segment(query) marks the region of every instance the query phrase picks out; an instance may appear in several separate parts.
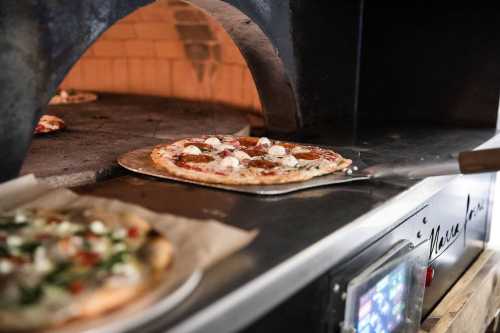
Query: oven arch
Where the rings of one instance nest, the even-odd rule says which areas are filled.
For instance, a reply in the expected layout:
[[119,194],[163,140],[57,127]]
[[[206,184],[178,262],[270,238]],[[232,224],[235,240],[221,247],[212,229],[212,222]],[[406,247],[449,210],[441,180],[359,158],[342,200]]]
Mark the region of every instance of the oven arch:
[[[290,133],[296,131],[301,125],[301,119],[298,105],[288,71],[278,53],[278,49],[255,21],[251,18],[243,11],[248,11],[247,5],[242,4],[237,0],[181,0],[195,6],[205,12],[222,26],[238,48],[250,70],[258,92],[266,125],[269,131],[279,133]],[[51,84],[50,97],[54,93],[55,89],[62,81],[71,68],[83,54],[99,37],[103,33],[117,21],[143,6],[155,2],[150,0],[141,0],[128,5],[124,10],[117,10],[118,15],[114,15],[111,20],[100,26],[96,32],[84,37],[84,40],[81,45],[77,45],[70,64],[66,64],[63,71],[56,70],[56,82]],[[107,3],[102,3],[100,8],[105,8]],[[248,14],[255,16],[255,12]]]
[[[140,7],[150,4],[154,0],[141,0],[127,1],[123,0],[55,1],[30,0],[18,2],[1,2],[0,7],[0,46],[2,50],[0,57],[0,66],[5,69],[0,72],[0,101],[0,129],[4,132],[0,136],[0,182],[17,176],[30,144],[33,129],[39,118],[45,111],[50,98],[71,68],[96,39],[117,21]],[[249,67],[257,87],[268,129],[273,132],[290,133],[301,127],[301,119],[294,87],[292,66],[285,66],[279,54],[276,38],[272,41],[258,24],[262,14],[249,9],[249,4],[256,6],[264,2],[256,0],[242,2],[238,0],[190,0],[187,1],[204,10],[217,20],[225,29],[239,48]]]

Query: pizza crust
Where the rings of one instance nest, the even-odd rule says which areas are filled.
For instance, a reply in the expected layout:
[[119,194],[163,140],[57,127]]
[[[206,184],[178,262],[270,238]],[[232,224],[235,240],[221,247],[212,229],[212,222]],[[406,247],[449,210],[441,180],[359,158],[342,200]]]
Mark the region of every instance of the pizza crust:
[[97,100],[97,95],[93,93],[89,92],[69,90],[62,90],[53,96],[49,102],[49,106],[50,105],[73,104],[91,102]]

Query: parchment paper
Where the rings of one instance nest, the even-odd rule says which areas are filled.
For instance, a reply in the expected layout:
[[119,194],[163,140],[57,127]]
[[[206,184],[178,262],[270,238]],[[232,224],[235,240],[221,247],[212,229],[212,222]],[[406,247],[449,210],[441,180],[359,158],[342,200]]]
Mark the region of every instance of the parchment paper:
[[[113,315],[111,319],[115,321],[127,313],[136,313],[141,308],[146,312],[148,306],[165,297],[178,286],[195,271],[204,270],[217,262],[242,248],[251,242],[256,235],[257,231],[246,231],[212,220],[197,220],[169,214],[159,214],[136,205],[126,203],[121,201],[90,196],[81,196],[65,188],[52,189],[45,185],[39,183],[34,176],[28,175],[0,185],[0,210],[7,211],[22,208],[34,208],[41,207],[54,209],[83,208],[97,208],[113,213],[133,213],[143,218],[150,223],[153,227],[173,244],[174,250],[173,264],[166,273],[161,285],[136,304]],[[73,326],[68,331],[81,331],[78,327]],[[99,320],[95,320],[91,327],[95,327]],[[101,324],[105,326],[105,321],[101,320]],[[86,323],[86,330],[90,324]]]

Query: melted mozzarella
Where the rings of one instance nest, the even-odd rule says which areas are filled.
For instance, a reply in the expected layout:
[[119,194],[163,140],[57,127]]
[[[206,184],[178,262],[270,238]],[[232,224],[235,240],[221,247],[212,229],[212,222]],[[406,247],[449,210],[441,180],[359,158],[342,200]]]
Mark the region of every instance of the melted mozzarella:
[[307,153],[311,151],[302,147],[298,146],[299,147],[295,147],[290,151],[294,154],[299,153]]
[[0,259],[0,274],[8,274],[12,272],[14,268],[14,265],[9,260],[5,259]]
[[62,236],[68,235],[78,230],[79,228],[78,226],[73,224],[68,221],[63,221],[57,225],[54,230],[57,235]]
[[63,89],[60,93],[60,97],[64,100],[68,99],[69,98],[69,94],[64,90]]
[[242,151],[238,151],[240,150],[234,152],[234,156],[239,160],[250,159],[252,158],[246,153]]
[[192,155],[199,155],[201,154],[201,150],[197,147],[192,145],[189,145],[183,149],[182,153]]
[[211,137],[207,139],[203,142],[212,146],[216,146],[221,144],[221,142],[218,138],[214,137]]
[[22,238],[16,235],[12,235],[7,237],[7,244],[10,248],[22,246],[23,242]]
[[229,150],[234,150],[235,148],[234,146],[227,144],[221,144],[216,146],[215,145],[215,149],[218,151]]
[[297,159],[292,155],[287,155],[289,156],[285,156],[281,161],[282,165],[286,167],[295,167],[298,163]]
[[279,145],[275,145],[270,148],[269,147],[268,154],[269,154],[273,156],[282,156],[286,155],[286,149],[282,146]]
[[234,168],[238,167],[239,163],[239,160],[236,158],[232,156],[228,156],[228,157],[223,158],[220,163],[220,166],[224,168],[230,168],[228,167]]
[[127,231],[123,228],[118,228],[120,229],[116,229],[112,234],[112,236],[113,238],[118,240],[123,239],[127,236]]
[[258,140],[257,145],[267,146],[271,146],[272,143],[271,142],[267,137],[262,137]]
[[95,234],[100,235],[104,234],[108,231],[105,225],[100,221],[96,220],[97,221],[93,221],[90,225],[90,230]]
[[45,248],[41,246],[40,246],[36,248],[34,255],[34,267],[37,272],[41,272],[43,273],[48,272],[53,269],[53,265],[49,258],[48,257]]
[[92,241],[91,244],[92,250],[102,256],[106,254],[109,250],[110,246],[109,240],[103,237],[101,237],[97,239]]
[[17,212],[15,216],[14,221],[16,223],[23,223],[27,221],[27,219],[26,215],[20,212]]

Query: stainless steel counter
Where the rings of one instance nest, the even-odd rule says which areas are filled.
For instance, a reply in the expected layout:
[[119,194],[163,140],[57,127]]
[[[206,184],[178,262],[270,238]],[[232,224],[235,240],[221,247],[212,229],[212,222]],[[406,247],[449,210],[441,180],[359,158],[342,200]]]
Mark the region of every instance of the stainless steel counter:
[[[200,285],[194,293],[182,306],[142,328],[141,332],[165,331],[182,332],[230,332],[239,330],[255,320],[330,268],[341,263],[388,230],[400,219],[453,180],[453,176],[429,178],[420,182],[403,180],[373,183],[356,183],[320,188],[274,197],[262,197],[215,190],[131,174],[74,190],[81,193],[111,197],[139,204],[156,211],[172,213],[195,218],[213,218],[244,229],[259,229],[259,235],[251,245],[207,271]],[[359,144],[349,148],[358,151],[362,160],[368,164],[392,161],[399,159],[431,159],[440,158],[448,154],[479,146],[494,135],[493,130],[435,130],[384,131],[367,135],[361,139]],[[485,146],[499,146],[500,139],[496,137]]]

